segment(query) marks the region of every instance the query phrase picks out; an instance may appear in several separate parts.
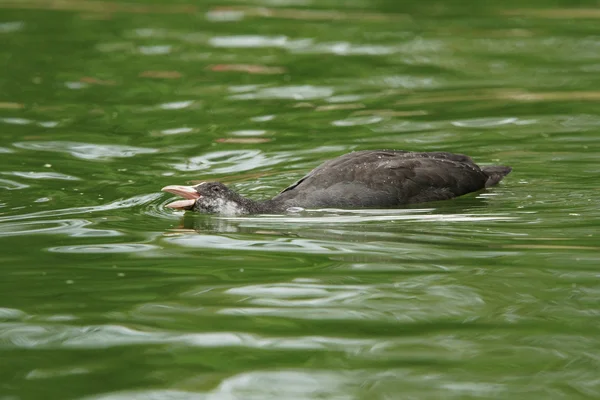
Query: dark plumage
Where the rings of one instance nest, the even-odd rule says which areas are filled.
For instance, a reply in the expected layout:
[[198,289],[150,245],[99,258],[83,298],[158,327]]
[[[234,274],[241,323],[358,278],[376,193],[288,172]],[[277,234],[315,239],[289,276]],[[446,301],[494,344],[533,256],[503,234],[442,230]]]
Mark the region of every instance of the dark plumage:
[[449,199],[482,189],[496,184],[512,170],[506,166],[492,166],[480,168],[468,156],[443,152],[418,152],[386,150],[352,152],[323,163],[297,182],[285,189],[271,200],[257,201],[245,198],[218,182],[204,182],[194,186],[167,186],[161,190],[182,196],[186,199],[170,203],[167,207],[210,213],[237,214],[280,213],[291,207],[314,208],[387,208],[408,204]]

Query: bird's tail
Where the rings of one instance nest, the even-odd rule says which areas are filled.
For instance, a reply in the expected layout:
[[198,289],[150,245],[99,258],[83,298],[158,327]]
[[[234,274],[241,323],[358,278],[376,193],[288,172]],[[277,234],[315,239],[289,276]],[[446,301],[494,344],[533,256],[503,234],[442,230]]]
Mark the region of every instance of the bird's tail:
[[512,168],[507,166],[487,166],[482,168],[482,170],[488,177],[484,187],[489,187],[495,185],[503,179],[507,175],[512,171]]

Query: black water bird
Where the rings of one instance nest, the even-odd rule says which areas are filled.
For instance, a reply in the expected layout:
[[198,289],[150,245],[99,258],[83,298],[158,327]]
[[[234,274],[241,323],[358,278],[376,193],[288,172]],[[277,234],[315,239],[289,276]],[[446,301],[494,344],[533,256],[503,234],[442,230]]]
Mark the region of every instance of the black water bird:
[[367,150],[349,153],[323,163],[301,179],[285,189],[270,200],[256,201],[243,197],[220,182],[203,182],[194,186],[166,186],[161,190],[181,196],[185,199],[169,203],[167,207],[204,213],[234,214],[267,214],[282,213],[293,207],[310,208],[388,208],[409,204],[450,199],[495,185],[512,171],[509,166],[477,166],[469,156],[444,152],[420,152],[389,150]]

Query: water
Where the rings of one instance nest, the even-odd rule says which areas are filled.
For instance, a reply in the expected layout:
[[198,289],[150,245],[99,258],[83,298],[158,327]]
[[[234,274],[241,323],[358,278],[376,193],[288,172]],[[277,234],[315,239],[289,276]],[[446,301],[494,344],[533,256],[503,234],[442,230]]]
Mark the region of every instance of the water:
[[[128,2],[0,0],[0,348],[0,399],[377,399],[600,398],[600,329],[597,320],[600,304],[599,185],[600,100],[598,13],[594,1],[558,6],[553,2],[507,2],[491,8],[484,3],[442,2],[263,0],[231,2]],[[468,154],[481,164],[507,164],[515,169],[500,186],[463,198],[393,210],[311,210],[287,215],[230,217],[183,214],[164,207],[173,197],[159,191],[164,186],[217,178],[256,200],[271,196],[323,161],[354,149],[449,150]]]

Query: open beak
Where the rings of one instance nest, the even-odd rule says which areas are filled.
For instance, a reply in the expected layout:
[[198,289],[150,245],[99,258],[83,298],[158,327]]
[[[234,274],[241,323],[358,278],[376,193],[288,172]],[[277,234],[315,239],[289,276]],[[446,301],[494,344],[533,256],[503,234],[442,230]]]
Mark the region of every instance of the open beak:
[[161,191],[171,193],[182,197],[186,200],[180,200],[172,202],[166,205],[166,207],[181,210],[187,210],[191,209],[194,205],[197,199],[201,197],[200,195],[193,186],[187,186],[172,185],[161,188]]

